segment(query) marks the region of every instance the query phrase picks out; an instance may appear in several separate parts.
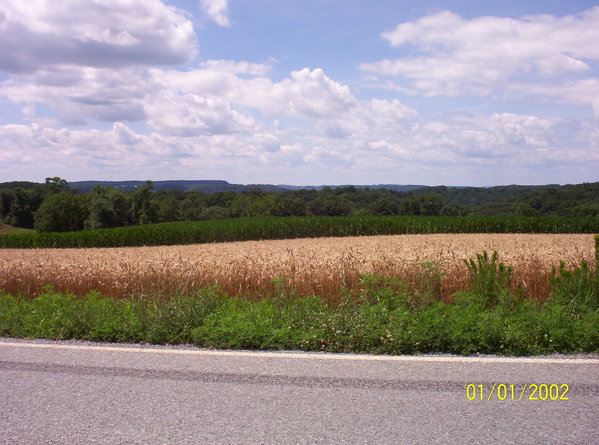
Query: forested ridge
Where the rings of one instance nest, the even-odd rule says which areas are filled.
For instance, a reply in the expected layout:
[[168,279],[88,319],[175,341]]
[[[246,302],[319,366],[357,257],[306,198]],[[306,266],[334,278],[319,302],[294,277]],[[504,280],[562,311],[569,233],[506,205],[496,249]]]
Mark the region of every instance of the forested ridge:
[[[254,189],[248,185],[245,189],[210,192],[178,189],[156,190],[152,181],[141,182],[127,191],[96,183],[87,193],[72,187],[62,177],[46,178],[45,183],[25,182],[0,182],[0,218],[4,224],[24,228],[33,228],[41,232],[82,230],[179,221],[192,221],[261,216],[320,216],[413,215],[478,216],[536,216],[599,217],[599,182],[570,185],[471,187],[448,187],[444,186],[426,187],[409,186],[409,191],[394,190],[403,186],[384,186],[385,188],[354,186],[284,189],[276,186],[262,185]],[[206,181],[211,187],[236,186],[222,181]]]

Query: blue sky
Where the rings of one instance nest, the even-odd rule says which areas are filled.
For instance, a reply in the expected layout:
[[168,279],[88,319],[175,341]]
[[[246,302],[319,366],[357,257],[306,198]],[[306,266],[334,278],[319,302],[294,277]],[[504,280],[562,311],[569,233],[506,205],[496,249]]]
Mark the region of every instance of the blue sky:
[[4,0],[0,6],[0,182],[14,180],[43,181],[46,176],[60,176],[68,180],[183,179],[222,179],[237,183],[316,184],[379,184],[476,185],[572,183],[599,181],[599,3],[586,1],[502,1],[290,0],[34,0]]

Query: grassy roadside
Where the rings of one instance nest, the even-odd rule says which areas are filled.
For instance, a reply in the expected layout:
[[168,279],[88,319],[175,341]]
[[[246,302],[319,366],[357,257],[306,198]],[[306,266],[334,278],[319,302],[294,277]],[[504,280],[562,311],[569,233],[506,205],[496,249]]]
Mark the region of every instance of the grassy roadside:
[[528,301],[505,301],[491,307],[481,304],[479,295],[462,292],[458,301],[452,304],[436,301],[414,310],[402,295],[375,294],[369,302],[349,297],[336,307],[324,305],[318,297],[294,298],[284,293],[279,298],[250,301],[220,294],[217,289],[205,289],[196,296],[173,298],[167,301],[133,299],[113,300],[94,294],[79,298],[49,291],[31,301],[6,295],[0,297],[0,336],[61,339],[73,338],[97,341],[167,343],[189,343],[204,347],[244,349],[267,349],[402,354],[433,352],[448,352],[460,354],[487,353],[514,355],[530,355],[552,353],[599,352],[599,313],[587,307],[574,307],[555,300],[542,307]]
[[[193,297],[109,299],[93,293],[82,297],[55,293],[50,289],[34,299],[0,295],[0,336],[64,339],[75,338],[88,340],[163,343],[191,343],[203,347],[257,349],[271,349],[398,354],[445,352],[462,354],[485,353],[516,355],[530,355],[552,353],[599,352],[599,286],[597,267],[585,263],[575,270],[555,269],[551,281],[551,297],[543,304],[524,298],[510,287],[510,269],[485,253],[469,262],[470,287],[455,294],[452,303],[441,301],[435,291],[434,282],[417,292],[394,280],[373,276],[364,276],[359,290],[345,296],[336,304],[326,304],[317,296],[299,298],[283,279],[276,282],[274,294],[258,301],[225,294],[216,287],[206,288]],[[595,242],[599,250],[599,236]]]

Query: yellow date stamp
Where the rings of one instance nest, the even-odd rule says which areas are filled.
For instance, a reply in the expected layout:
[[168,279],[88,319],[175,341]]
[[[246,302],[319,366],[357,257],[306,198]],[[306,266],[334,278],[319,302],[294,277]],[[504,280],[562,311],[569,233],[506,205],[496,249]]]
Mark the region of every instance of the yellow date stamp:
[[466,387],[466,398],[471,401],[476,400],[509,400],[513,401],[530,400],[536,401],[539,400],[544,401],[569,400],[567,395],[570,389],[568,384],[506,384],[468,384]]

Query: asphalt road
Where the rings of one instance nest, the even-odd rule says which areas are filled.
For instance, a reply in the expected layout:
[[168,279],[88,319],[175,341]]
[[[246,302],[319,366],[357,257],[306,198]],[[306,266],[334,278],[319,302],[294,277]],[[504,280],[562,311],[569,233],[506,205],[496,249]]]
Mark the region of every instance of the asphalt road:
[[[257,352],[208,351],[185,347],[166,347],[75,342],[28,341],[0,338],[0,444],[9,444],[365,444],[389,444],[518,443],[593,444],[599,436],[599,355],[539,359],[435,356],[405,357]],[[533,383],[559,386],[538,387],[535,395]],[[466,390],[468,384],[477,385],[470,388],[469,401]],[[480,384],[485,392],[480,400]]]

